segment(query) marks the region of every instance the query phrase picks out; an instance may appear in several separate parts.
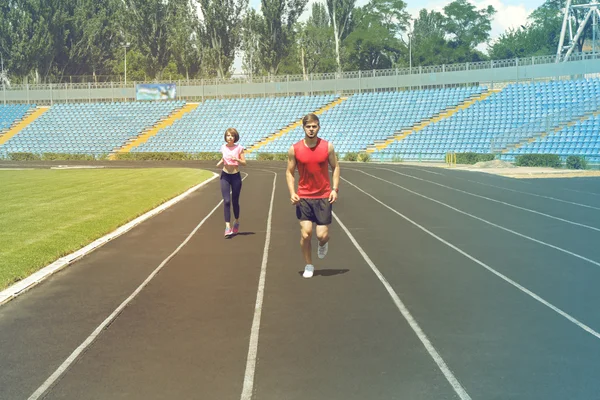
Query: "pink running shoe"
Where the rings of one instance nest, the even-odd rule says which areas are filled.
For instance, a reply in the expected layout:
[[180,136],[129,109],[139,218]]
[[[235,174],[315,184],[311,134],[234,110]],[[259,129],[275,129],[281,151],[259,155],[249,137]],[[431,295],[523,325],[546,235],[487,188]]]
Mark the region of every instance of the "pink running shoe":
[[224,237],[228,237],[233,235],[233,230],[230,228],[226,228],[225,230]]
[[238,234],[239,230],[239,223],[234,223],[232,232],[234,233],[232,234]]

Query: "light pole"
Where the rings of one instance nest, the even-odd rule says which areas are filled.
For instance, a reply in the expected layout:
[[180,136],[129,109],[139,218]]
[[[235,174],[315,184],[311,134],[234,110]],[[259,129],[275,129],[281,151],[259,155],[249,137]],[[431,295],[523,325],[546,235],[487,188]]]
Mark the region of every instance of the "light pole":
[[409,43],[409,72],[412,76],[412,33],[408,33]]
[[127,82],[127,49],[130,45],[129,41],[125,43],[121,43],[124,49],[124,83],[126,86]]

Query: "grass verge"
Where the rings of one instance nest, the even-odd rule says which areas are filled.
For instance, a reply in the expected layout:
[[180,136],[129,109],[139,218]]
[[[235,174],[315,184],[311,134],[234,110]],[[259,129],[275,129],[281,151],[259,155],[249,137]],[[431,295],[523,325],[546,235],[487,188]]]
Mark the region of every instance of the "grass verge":
[[150,169],[16,170],[0,171],[0,258],[0,290],[24,278],[59,258],[79,249],[212,176],[212,172],[195,169],[178,168],[160,169]]

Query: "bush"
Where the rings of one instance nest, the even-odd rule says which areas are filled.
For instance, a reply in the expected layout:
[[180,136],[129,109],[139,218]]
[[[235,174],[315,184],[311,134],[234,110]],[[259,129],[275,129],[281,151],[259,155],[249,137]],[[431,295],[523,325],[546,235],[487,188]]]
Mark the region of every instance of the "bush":
[[357,161],[358,159],[358,153],[354,152],[349,152],[345,154],[343,160],[346,161]]
[[566,167],[569,169],[587,169],[587,162],[585,158],[581,156],[576,156],[572,155],[567,157],[566,162]]
[[37,154],[25,152],[19,152],[15,153],[9,153],[8,155],[8,159],[12,161],[32,161],[41,160],[41,157]]
[[541,167],[562,168],[562,163],[559,155],[553,154],[526,154],[524,155],[520,155],[516,157],[515,162],[515,166],[537,167]]
[[456,153],[456,164],[475,164],[479,162],[490,161],[494,160],[495,157],[494,154],[481,153],[469,152],[464,153]]
[[221,153],[215,152],[188,153],[182,152],[159,152],[153,153],[150,152],[146,153],[116,153],[114,159],[117,160],[151,161],[156,161],[175,160],[179,161],[194,160],[202,160],[200,161],[213,160],[218,161],[222,157]]
[[369,162],[371,159],[371,155],[368,153],[359,153],[358,156],[358,161],[363,162]]
[[275,158],[274,154],[270,153],[257,153],[256,160],[259,161],[271,161],[275,159]]
[[44,161],[93,161],[97,158],[92,154],[82,154],[60,153],[43,153],[40,158]]

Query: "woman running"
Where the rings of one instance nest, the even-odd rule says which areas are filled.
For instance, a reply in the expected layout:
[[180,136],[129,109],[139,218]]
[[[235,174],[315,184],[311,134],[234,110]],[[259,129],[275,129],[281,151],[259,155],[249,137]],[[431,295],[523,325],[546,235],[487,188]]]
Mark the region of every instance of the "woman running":
[[[243,147],[237,143],[239,140],[239,134],[235,128],[228,128],[224,135],[225,144],[221,146],[222,157],[216,167],[224,166],[220,178],[220,183],[224,204],[225,231],[224,236],[227,238],[239,232],[239,222],[240,210],[239,201],[242,184],[241,175],[239,169],[239,165],[246,166],[246,161]],[[231,225],[231,206],[233,206],[234,220],[232,229]]]

